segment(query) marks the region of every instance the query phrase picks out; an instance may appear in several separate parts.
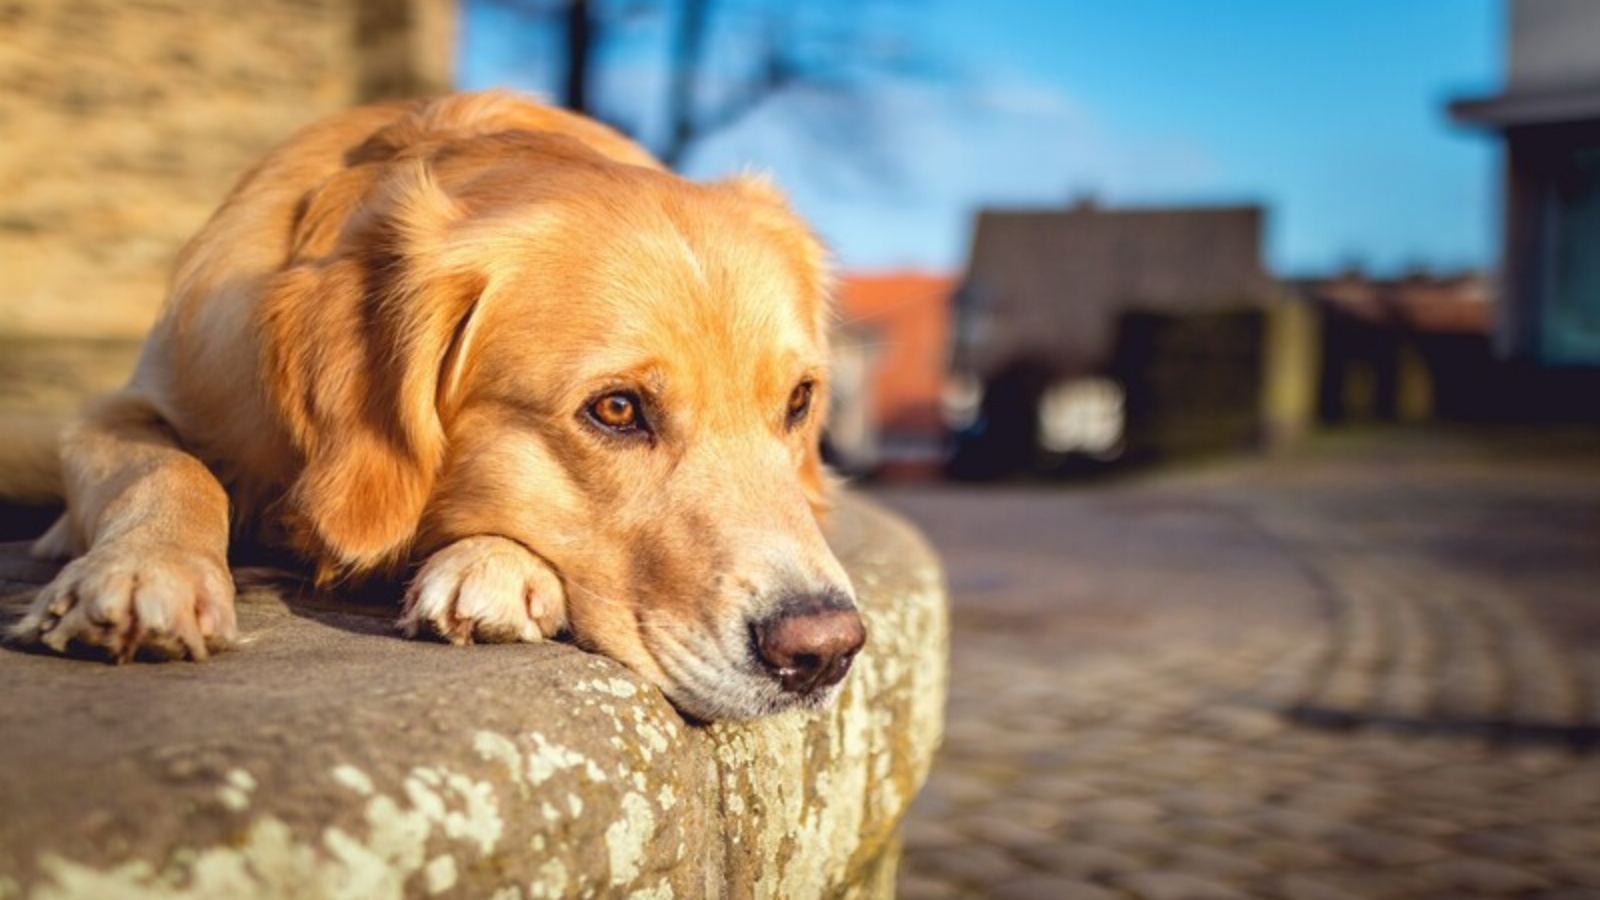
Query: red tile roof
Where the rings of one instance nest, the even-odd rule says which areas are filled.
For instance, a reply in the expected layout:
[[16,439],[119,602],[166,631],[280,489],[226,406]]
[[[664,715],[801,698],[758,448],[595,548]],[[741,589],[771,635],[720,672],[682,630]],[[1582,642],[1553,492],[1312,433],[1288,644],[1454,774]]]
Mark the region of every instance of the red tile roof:
[[873,419],[885,433],[937,433],[941,430],[940,399],[946,365],[951,317],[950,297],[956,283],[954,276],[916,272],[845,275],[839,293],[840,325],[870,336],[876,359],[872,380]]

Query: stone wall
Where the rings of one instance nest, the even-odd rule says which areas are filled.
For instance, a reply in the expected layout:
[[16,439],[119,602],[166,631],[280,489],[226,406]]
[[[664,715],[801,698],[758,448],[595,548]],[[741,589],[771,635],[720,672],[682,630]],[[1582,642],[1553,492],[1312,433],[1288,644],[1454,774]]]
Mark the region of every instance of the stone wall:
[[0,199],[0,336],[126,337],[142,333],[158,311],[175,252],[213,210],[245,166],[300,125],[320,115],[368,99],[439,91],[449,87],[455,11],[452,0],[0,0]]
[[[103,664],[0,649],[0,722],[0,899],[225,898],[244,900],[398,900],[403,897],[808,900],[892,897],[902,816],[926,777],[942,733],[949,630],[942,575],[924,539],[901,520],[858,498],[845,498],[832,516],[829,538],[854,581],[870,636],[834,709],[710,727],[685,723],[653,686],[615,663],[562,644],[460,647],[402,640],[392,632],[393,607],[303,596],[291,586],[240,570],[241,646],[204,664]],[[15,618],[55,568],[28,561],[19,545],[0,545],[0,629]]]

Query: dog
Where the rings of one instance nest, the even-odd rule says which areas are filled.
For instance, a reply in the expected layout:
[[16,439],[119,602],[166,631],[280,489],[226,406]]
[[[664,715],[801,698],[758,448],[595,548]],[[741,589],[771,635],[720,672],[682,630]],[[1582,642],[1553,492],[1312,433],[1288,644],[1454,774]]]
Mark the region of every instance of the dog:
[[327,586],[409,578],[398,623],[402,633],[457,643],[539,641],[564,634],[651,679],[685,714],[705,720],[746,719],[829,703],[866,638],[852,586],[821,532],[831,484],[818,450],[828,394],[829,277],[825,250],[770,183],[751,175],[700,185],[670,174],[642,148],[599,123],[501,91],[355,108],[306,127],[243,175],[219,210],[179,254],[169,299],[126,388],[90,406],[61,443],[66,513],[34,546],[36,556],[70,560],[13,629],[16,639],[54,651],[134,659],[205,659],[237,640],[229,540],[288,548]]

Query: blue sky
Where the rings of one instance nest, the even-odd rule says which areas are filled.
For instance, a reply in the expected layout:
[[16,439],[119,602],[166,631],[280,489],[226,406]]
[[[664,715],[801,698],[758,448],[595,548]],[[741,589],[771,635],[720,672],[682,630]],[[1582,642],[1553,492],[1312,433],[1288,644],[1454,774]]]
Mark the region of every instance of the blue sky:
[[[886,23],[947,73],[938,79],[879,77],[866,104],[841,113],[862,126],[846,138],[814,134],[815,108],[783,97],[697,148],[685,166],[694,177],[712,177],[749,168],[769,170],[833,247],[845,269],[924,268],[958,270],[964,261],[972,213],[983,206],[1052,206],[1090,194],[1106,205],[1253,202],[1269,207],[1267,258],[1281,275],[1305,274],[1360,263],[1376,271],[1492,265],[1497,211],[1495,142],[1451,125],[1442,107],[1449,97],[1493,93],[1501,80],[1503,15],[1500,0],[923,0],[907,2]],[[549,91],[560,47],[498,18],[481,0],[468,3],[460,70],[464,88],[502,84]],[[606,85],[612,96],[655,96],[662,79],[651,53],[654,38],[635,29]]]

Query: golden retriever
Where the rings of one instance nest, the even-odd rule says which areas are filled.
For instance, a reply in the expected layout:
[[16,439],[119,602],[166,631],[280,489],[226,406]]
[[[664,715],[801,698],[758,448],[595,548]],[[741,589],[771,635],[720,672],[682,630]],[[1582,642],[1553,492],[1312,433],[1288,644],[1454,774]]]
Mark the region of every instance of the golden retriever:
[[410,574],[399,628],[460,643],[536,641],[563,633],[651,678],[685,712],[704,719],[749,718],[828,702],[866,637],[849,580],[825,543],[819,522],[829,485],[817,448],[827,393],[828,280],[823,249],[770,185],[752,177],[701,185],[670,175],[641,148],[600,124],[504,92],[359,108],[308,126],[243,176],[221,208],[179,255],[171,296],[127,388],[94,405],[62,444],[67,513],[35,546],[39,556],[73,559],[33,603],[14,635],[59,652],[86,651],[116,658],[204,658],[235,640],[234,588],[227,563],[230,534],[292,548],[327,584]]

